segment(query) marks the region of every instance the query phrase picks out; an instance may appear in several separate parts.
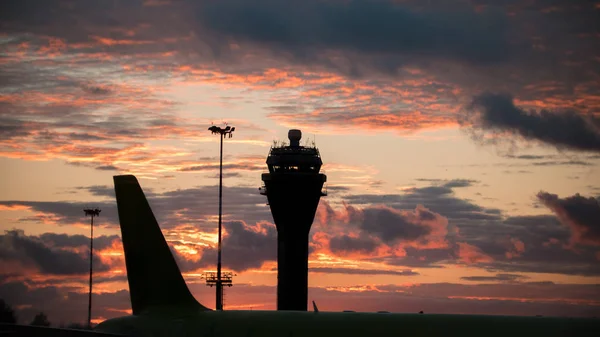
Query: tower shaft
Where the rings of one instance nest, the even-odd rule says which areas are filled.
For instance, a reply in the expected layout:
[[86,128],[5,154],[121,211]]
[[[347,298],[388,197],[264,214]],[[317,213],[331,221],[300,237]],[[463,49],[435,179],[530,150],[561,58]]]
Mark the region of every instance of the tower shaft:
[[278,233],[277,249],[278,253],[278,277],[277,306],[278,310],[307,310],[308,265],[309,243],[309,234],[320,198],[323,185],[326,179],[326,175],[320,174],[292,173],[274,173],[272,174],[263,174],[268,200]]

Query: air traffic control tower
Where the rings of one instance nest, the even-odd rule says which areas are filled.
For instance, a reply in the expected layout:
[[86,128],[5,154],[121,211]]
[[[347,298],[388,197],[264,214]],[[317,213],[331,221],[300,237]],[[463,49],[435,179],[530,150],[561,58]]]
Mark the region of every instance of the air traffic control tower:
[[307,311],[308,263],[308,248],[309,234],[320,198],[326,194],[323,190],[323,186],[326,181],[326,175],[319,172],[323,164],[317,147],[300,146],[301,131],[293,129],[288,132],[289,146],[275,146],[271,148],[266,162],[270,173],[262,173],[262,180],[265,186],[261,187],[261,194],[266,195],[278,233],[278,273],[277,310],[288,310]]

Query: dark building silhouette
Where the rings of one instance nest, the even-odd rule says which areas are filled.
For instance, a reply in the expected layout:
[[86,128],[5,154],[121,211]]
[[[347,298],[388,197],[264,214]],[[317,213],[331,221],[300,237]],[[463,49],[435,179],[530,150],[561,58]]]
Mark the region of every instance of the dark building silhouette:
[[318,150],[315,146],[300,146],[301,130],[289,130],[288,137],[290,141],[289,146],[276,146],[272,147],[266,162],[270,173],[261,174],[264,185],[261,189],[261,194],[266,195],[278,232],[278,273],[277,310],[307,310],[308,260],[308,248],[309,232],[314,219],[317,207],[321,196],[327,195],[323,191],[323,186],[326,181],[326,175],[319,172],[323,163]]

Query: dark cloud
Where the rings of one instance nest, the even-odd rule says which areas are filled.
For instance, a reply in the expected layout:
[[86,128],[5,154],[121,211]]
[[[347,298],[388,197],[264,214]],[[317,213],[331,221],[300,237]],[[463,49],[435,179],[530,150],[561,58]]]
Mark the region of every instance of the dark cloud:
[[247,226],[244,222],[237,221],[228,223],[226,227],[227,235],[223,240],[223,248],[225,252],[223,255],[223,259],[232,270],[240,271],[251,268],[260,268],[265,261],[275,261],[277,256],[277,231],[274,225],[264,223],[253,226]]
[[[83,81],[77,79],[71,76],[57,76],[56,69],[41,67],[32,68],[30,64],[26,62],[21,63],[15,62],[11,62],[9,67],[2,68],[7,70],[0,74],[1,86],[3,92],[10,94],[20,93],[19,90],[25,82],[29,90],[37,91],[53,87],[67,89],[73,89],[77,90],[79,94],[83,94],[80,89],[85,85]],[[4,46],[9,46],[12,44],[27,43],[43,45],[47,41],[40,37],[17,35],[8,40]],[[2,109],[2,112],[7,112],[7,109]],[[62,63],[55,63],[56,66]]]
[[[7,35],[6,48],[10,61],[0,66],[1,91],[23,96],[1,104],[14,123],[2,133],[9,137],[29,135],[28,153],[37,153],[40,144],[67,151],[70,147],[53,146],[59,141],[69,144],[92,127],[99,131],[92,138],[108,137],[121,140],[118,149],[154,137],[180,138],[180,132],[186,131],[186,136],[197,135],[200,128],[173,117],[177,104],[129,79],[144,77],[166,83],[171,79],[220,80],[230,75],[253,74],[254,84],[269,89],[286,81],[300,83],[304,93],[313,92],[302,108],[289,112],[297,97],[283,97],[273,104],[281,112],[270,116],[278,121],[335,126],[344,130],[385,129],[399,132],[455,123],[454,106],[471,92],[470,86],[487,89],[529,87],[523,92],[541,102],[549,90],[531,93],[546,80],[561,84],[561,101],[580,102],[581,111],[594,109],[581,92],[595,92],[597,85],[590,84],[574,93],[575,85],[595,81],[595,60],[593,8],[591,3],[546,14],[544,5],[524,6],[504,3],[480,7],[466,1],[450,6],[438,1],[424,5],[419,1],[305,1],[293,9],[275,0],[247,2],[241,0],[211,1],[170,1],[161,6],[146,6],[142,0],[104,4],[85,4],[49,0],[2,4],[1,28]],[[313,81],[331,72],[364,77],[360,87],[351,81]],[[65,97],[50,104],[26,99],[29,91]],[[114,167],[114,160],[94,161],[93,167]],[[397,101],[397,91],[410,92],[410,101]],[[37,125],[27,124],[24,130],[16,125],[27,120],[44,120]],[[381,74],[407,79],[406,84],[382,78]],[[287,75],[267,75],[267,71],[285,68]],[[230,76],[235,83],[253,81],[246,77]],[[41,137],[42,130],[53,130],[53,137]],[[545,39],[547,30],[554,25],[552,39]],[[165,130],[166,126],[179,126],[179,132]],[[414,118],[413,110],[429,118]],[[357,96],[372,96],[358,103]],[[136,104],[129,104],[130,97],[136,97]],[[27,111],[32,118],[24,118],[22,111]],[[32,66],[31,60],[45,60]],[[78,130],[63,134],[57,130]],[[105,115],[107,106],[114,112]],[[307,69],[321,72],[308,74]],[[128,69],[124,79],[122,69]],[[321,114],[309,114],[318,109]]]
[[[426,236],[431,233],[432,229],[417,222],[392,209],[383,208],[373,208],[365,209],[363,214],[364,216],[360,228],[367,233],[374,234],[382,240],[389,243],[398,240],[414,241],[422,239]],[[418,210],[417,218],[421,218],[422,211]]]
[[85,84],[83,85],[82,86],[82,90],[87,93],[94,95],[107,95],[112,93],[112,90],[108,87],[104,86],[94,85]]
[[[223,170],[243,170],[260,171],[264,170],[264,167],[256,165],[244,164],[223,164]],[[180,168],[179,171],[183,172],[204,171],[214,171],[219,169],[220,165],[218,164],[208,164],[204,165],[199,165]]]
[[465,179],[454,179],[444,183],[444,186],[449,188],[466,187],[472,186],[474,184],[478,182],[477,180]]
[[345,192],[350,191],[350,188],[346,186],[344,186],[328,185],[327,188],[328,191],[330,191]]
[[[20,31],[29,26],[31,30],[41,33],[43,29],[48,29],[48,33],[64,38],[68,38],[70,42],[80,42],[87,41],[90,35],[95,35],[97,27],[107,27],[111,25],[118,25],[131,24],[132,29],[140,16],[131,16],[126,21],[126,15],[131,15],[134,9],[142,10],[143,1],[137,0],[124,2],[83,4],[84,3],[61,1],[25,0],[14,2],[3,2],[0,19],[3,23],[2,28],[13,31]],[[86,19],[85,24],[78,24],[80,19]],[[78,29],[67,28],[77,25]],[[64,20],[63,25],[59,24],[61,20]]]
[[571,241],[575,243],[593,245],[600,245],[600,203],[597,199],[592,197],[587,198],[578,194],[565,198],[559,198],[558,195],[541,191],[537,195],[538,200],[554,212],[561,222],[570,228],[571,232]]
[[6,140],[19,137],[28,136],[29,132],[28,128],[25,126],[23,121],[6,118],[2,118],[1,114],[3,114],[2,107],[2,103],[0,103],[0,138],[2,140]]
[[461,235],[466,241],[479,247],[483,253],[491,257],[494,261],[481,263],[480,266],[492,272],[504,272],[508,273],[525,272],[563,274],[593,276],[600,275],[600,268],[594,247],[583,247],[575,251],[569,248],[570,229],[563,225],[553,216],[539,215],[541,216],[528,216],[508,217],[504,221],[486,223],[481,226],[470,226],[461,228]]
[[[217,226],[209,219],[218,213],[218,186],[205,186],[194,188],[176,190],[159,193],[142,187],[161,228],[168,230],[183,223],[187,223],[209,231],[215,230]],[[109,197],[107,201],[81,202],[70,202],[66,201],[48,202],[26,201],[0,201],[0,205],[11,206],[26,206],[36,213],[33,217],[19,218],[19,222],[34,221],[48,221],[55,222],[60,225],[75,224],[86,220],[83,209],[90,207],[99,207],[102,211],[100,217],[94,222],[101,226],[115,226],[119,224],[113,186],[97,185],[86,187],[78,187],[77,190],[86,190],[94,196]],[[249,223],[255,223],[263,221],[273,221],[269,208],[266,206],[264,196],[260,195],[257,189],[252,187],[233,187],[223,186],[223,209],[228,221],[233,220],[243,220]]]
[[496,220],[502,220],[502,215],[499,209],[485,208],[465,199],[457,198],[451,188],[447,186],[427,186],[419,188],[413,188],[409,190],[404,194],[357,194],[345,196],[345,200],[349,203],[355,205],[383,204],[393,208],[401,210],[406,209],[411,209],[420,204],[432,211],[442,215],[450,220],[450,225],[471,221]]
[[483,282],[492,281],[516,281],[529,278],[527,276],[515,274],[498,274],[494,276],[471,276],[461,277],[461,280],[472,281],[485,281]]
[[119,168],[113,165],[101,165],[103,166],[99,166],[95,167],[96,170],[107,171],[118,171],[119,169]]
[[[50,237],[46,236],[44,240],[38,237],[26,236],[23,231],[7,231],[5,234],[0,236],[0,257],[5,261],[17,261],[25,265],[31,265],[38,269],[40,273],[45,274],[70,275],[79,274],[84,274],[89,272],[89,253],[82,254],[60,249],[60,246],[52,247],[46,243],[55,239],[54,243],[62,243],[62,247],[71,247],[75,244],[80,245],[77,241],[81,241],[82,237],[75,237],[67,244],[63,244],[70,238],[55,236],[57,237]],[[109,266],[105,264],[94,254],[94,269],[97,271],[105,271],[109,269]]]
[[383,275],[406,276],[414,276],[419,275],[419,273],[411,270],[385,270],[363,269],[346,268],[324,267],[313,267],[309,268],[309,272],[316,273],[340,274],[359,275]]
[[[506,163],[499,163],[496,165],[502,165],[511,167],[520,166],[593,166],[594,164],[590,161],[595,159],[591,156],[578,153],[579,154],[570,154],[567,156],[565,152],[559,155],[529,155],[531,154],[517,155],[511,154],[503,155],[504,158],[515,159],[518,161],[513,161]],[[529,161],[526,163],[523,161]]]
[[461,122],[471,127],[475,136],[480,136],[486,132],[496,133],[509,132],[530,140],[537,140],[554,146],[560,149],[567,149],[583,151],[600,151],[600,119],[591,115],[586,116],[574,111],[553,112],[546,110],[528,111],[515,106],[512,96],[504,94],[484,93],[475,97],[466,114]]
[[[116,200],[115,198],[115,194],[114,187],[105,185],[92,185],[94,186],[78,187],[75,189],[80,190],[85,190],[89,192],[91,194],[95,196],[99,196],[108,197],[111,199]],[[144,192],[146,196],[150,196],[152,195],[152,191],[153,190],[145,188]]]
[[387,1],[372,2],[356,0],[346,2],[308,0],[293,8],[276,1],[267,0],[250,3],[238,0],[227,0],[216,2],[201,2],[197,12],[200,24],[211,32],[243,42],[248,41],[291,55],[295,60],[327,63],[320,52],[327,49],[341,51],[347,54],[364,54],[378,56],[376,67],[383,71],[390,71],[408,61],[406,57],[420,57],[452,59],[467,63],[482,64],[505,62],[511,59],[519,48],[508,40],[508,20],[502,13],[487,11],[478,14],[471,8],[459,5],[452,10],[441,11],[430,8],[419,11]]
[[[479,206],[470,201],[456,197],[450,187],[438,185],[464,186],[468,184],[459,180],[442,181],[433,186],[412,189],[402,194],[372,195],[345,195],[344,200],[351,203],[340,209],[334,209],[325,201],[321,202],[312,231],[311,251],[325,249],[336,255],[358,254],[364,260],[411,268],[436,268],[443,265],[464,263],[457,243],[464,243],[480,249],[482,255],[491,258],[476,261],[478,266],[499,273],[534,272],[543,273],[560,273],[576,275],[600,275],[600,266],[593,246],[578,248],[576,252],[567,248],[571,236],[570,227],[562,225],[555,216],[534,216],[506,217],[498,210]],[[264,199],[255,188],[225,186],[224,193],[227,235],[224,240],[224,261],[235,270],[258,268],[266,261],[274,261],[276,256],[276,230],[263,222],[272,222],[272,218]],[[157,193],[151,190],[146,191],[149,201],[166,236],[172,244],[189,234],[199,231],[214,233],[216,229],[214,218],[218,210],[217,185]],[[38,214],[20,221],[40,221],[50,219],[60,224],[79,223],[86,220],[81,210],[87,205],[76,202],[8,202],[0,203],[7,206],[26,205]],[[214,265],[217,252],[202,245],[213,243],[200,238],[195,249],[203,253],[198,262],[182,255],[185,271]],[[113,201],[92,204],[103,209],[99,225],[118,224]],[[112,198],[114,192],[111,186],[97,185],[77,188],[95,195]],[[397,245],[405,254],[387,255],[385,245]],[[43,236],[48,244],[58,244],[59,237]],[[76,241],[87,245],[87,239],[81,236]],[[324,233],[326,240],[318,239]]]
[[[464,187],[468,187],[478,182],[477,180],[467,179],[452,179],[450,180],[444,179],[419,178],[415,181],[426,182],[436,185],[431,187],[442,187],[442,189],[436,190],[443,194],[450,193],[452,188]],[[422,189],[414,189],[417,191],[422,191],[420,192],[427,191]]]
[[[170,191],[158,194],[154,197],[149,197],[149,202],[162,228],[171,228],[185,222],[199,226],[199,228],[212,231],[216,229],[214,222],[208,222],[209,218],[218,214],[218,186],[202,186],[202,187]],[[263,196],[258,193],[258,189],[253,187],[235,187],[223,186],[223,211],[228,220],[243,220],[251,225],[263,221],[273,222],[272,216]]]
[[555,156],[539,155],[506,155],[505,157],[513,159],[535,160],[537,160],[549,158],[553,158]]
[[[445,240],[448,245],[444,247],[429,248],[404,246],[405,256],[381,256],[363,259],[375,262],[381,262],[391,265],[421,268],[430,268],[439,267],[443,264],[460,264],[469,261],[491,272],[504,273],[530,272],[541,273],[558,273],[589,276],[600,275],[600,268],[594,247],[578,247],[577,252],[567,248],[571,235],[569,227],[562,225],[555,216],[544,215],[507,217],[497,209],[481,207],[468,200],[456,197],[450,187],[439,186],[445,182],[435,180],[433,186],[409,189],[405,194],[369,195],[348,195],[343,198],[353,206],[345,208],[352,210],[358,207],[369,207],[374,204],[383,204],[400,211],[404,211],[420,204],[443,217],[447,218],[447,233],[438,237]],[[339,215],[337,210],[323,202],[315,221],[331,225]],[[386,217],[377,220],[375,216],[369,226],[378,232],[394,227],[376,225]],[[358,219],[354,212],[345,211],[349,216]],[[365,231],[364,235],[357,236],[363,240],[370,233]],[[463,243],[462,257],[458,243]],[[397,219],[383,223],[395,223]],[[468,257],[467,252],[474,254]],[[338,234],[330,237],[335,238]]]
[[[51,233],[44,233],[39,236],[39,239],[47,246],[56,248],[69,247],[87,247],[90,243],[90,238],[83,235],[74,235]],[[110,247],[115,241],[120,242],[120,237],[116,235],[107,236],[105,235],[94,237],[94,248],[101,250]]]
[[380,244],[380,243],[372,238],[368,237],[352,237],[347,235],[333,236],[329,241],[329,248],[333,253],[337,254],[341,254],[355,252],[366,254],[374,252]]
[[118,218],[116,206],[116,202],[71,202],[65,201],[49,202],[27,201],[12,201],[0,201],[0,205],[11,206],[25,206],[37,213],[32,217],[19,219],[20,222],[29,221],[37,221],[41,222],[46,221],[55,222],[60,225],[65,225],[79,223],[83,221],[87,221],[83,209],[90,207],[95,207],[100,208],[102,212],[99,219],[96,219],[95,224],[102,226],[113,226],[118,224]]
[[452,189],[448,186],[428,186],[426,187],[419,188],[415,188],[412,190],[415,194],[428,195],[438,195],[451,194],[453,193]]
[[[230,178],[236,178],[244,176],[241,173],[237,172],[224,172],[222,175],[223,179]],[[216,175],[211,175],[207,177],[209,178],[215,178],[215,179],[219,178],[219,174],[214,174]]]
[[[64,287],[72,288],[89,289],[89,274],[71,275],[67,277],[64,275],[54,275],[46,274],[43,278],[35,279],[36,278],[30,279],[30,275],[12,275],[8,274],[5,278],[8,282],[18,280],[25,280],[30,287],[42,287],[50,284],[59,287]],[[120,273],[107,272],[109,273],[97,273],[93,275],[93,280],[94,284],[97,284],[113,282],[127,282],[127,277],[126,273],[118,272]]]
[[[447,222],[444,217],[420,205],[413,209],[407,210],[400,210],[387,206],[383,202],[363,207],[358,207],[346,204],[339,210],[333,209],[327,202],[323,202],[316,217],[321,224],[328,226],[325,230],[338,229],[337,233],[332,233],[329,245],[332,251],[348,253],[372,252],[383,243],[390,246],[399,244],[406,245],[418,245],[423,246],[444,244],[444,239],[447,229]],[[340,234],[340,231],[349,231],[359,234],[355,235]]]
[[[331,1],[310,0],[291,8],[275,0],[263,0],[248,2],[240,0],[210,1],[171,1],[162,6],[145,6],[142,0],[93,4],[67,3],[63,1],[24,0],[3,3],[0,19],[2,29],[12,33],[31,33],[61,38],[71,43],[81,43],[100,38],[125,41],[130,43],[107,43],[100,47],[87,47],[90,52],[104,51],[122,55],[140,54],[154,51],[181,51],[188,59],[192,52],[221,61],[225,68],[237,55],[230,50],[230,42],[269,49],[274,59],[286,59],[304,64],[323,66],[352,75],[361,74],[361,68],[369,68],[385,74],[392,74],[401,66],[417,62],[427,64],[434,60],[451,60],[474,65],[492,65],[532,59],[545,64],[557,64],[559,51],[571,46],[571,55],[580,56],[591,48],[584,48],[585,41],[574,41],[573,37],[596,32],[594,9],[592,2],[573,6],[561,5],[559,10],[543,12],[555,4],[541,1],[531,5],[517,5],[505,2],[482,5],[467,1],[452,5],[439,1],[429,2],[425,5],[418,1]],[[190,30],[194,32],[195,39],[189,39]],[[174,15],[164,16],[165,9]],[[79,29],[68,29],[76,24]],[[533,47],[544,45],[542,50]]]
[[531,163],[531,165],[536,166],[556,166],[560,165],[571,166],[590,166],[594,165],[589,162],[582,161],[578,160],[571,160],[567,161],[553,161],[535,162]]
[[68,134],[68,138],[74,140],[91,141],[95,141],[110,140],[110,138],[98,134],[82,133],[77,133],[73,132]]
[[404,247],[405,255],[401,256],[387,256],[367,259],[370,261],[384,263],[391,266],[400,266],[412,268],[445,268],[445,264],[456,263],[456,257],[451,247],[435,248],[418,248],[408,246]]
[[[168,51],[175,50],[187,53],[191,51],[227,63],[240,56],[230,51],[229,42],[233,41],[253,47],[266,48],[277,58],[297,63],[323,66],[352,75],[360,74],[366,68],[385,74],[395,73],[399,67],[422,60],[448,59],[464,63],[483,65],[505,63],[531,48],[527,45],[515,43],[510,37],[511,28],[509,18],[501,11],[486,10],[477,14],[472,6],[464,4],[450,7],[422,8],[411,3],[399,4],[388,1],[373,2],[358,0],[348,2],[309,0],[292,9],[277,1],[264,0],[248,3],[240,0],[212,1],[172,1],[166,7],[174,16],[165,18],[162,6],[144,6],[142,1],[117,2],[109,4],[86,4],[31,0],[17,3],[4,4],[1,18],[3,30],[15,33],[33,33],[61,38],[70,43],[81,43],[93,41],[124,41],[128,43],[107,43],[103,46],[86,47],[90,53],[99,51],[133,55],[156,51]],[[193,30],[199,41],[176,41],[188,35]],[[338,54],[344,56],[344,61],[334,61]],[[77,25],[78,29],[67,29],[71,25]],[[127,35],[128,30],[138,33]]]

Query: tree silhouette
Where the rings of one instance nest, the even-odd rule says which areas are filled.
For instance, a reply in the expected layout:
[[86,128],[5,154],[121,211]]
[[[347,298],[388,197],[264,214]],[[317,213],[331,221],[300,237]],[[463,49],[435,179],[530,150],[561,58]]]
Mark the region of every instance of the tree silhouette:
[[17,318],[12,308],[2,299],[0,299],[0,323],[5,323],[16,324]]
[[42,312],[39,312],[34,318],[30,325],[37,326],[43,326],[47,327],[50,326],[50,322],[48,320],[46,315]]

